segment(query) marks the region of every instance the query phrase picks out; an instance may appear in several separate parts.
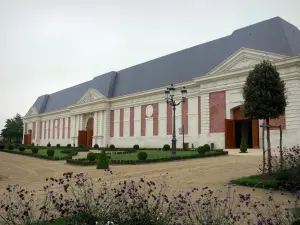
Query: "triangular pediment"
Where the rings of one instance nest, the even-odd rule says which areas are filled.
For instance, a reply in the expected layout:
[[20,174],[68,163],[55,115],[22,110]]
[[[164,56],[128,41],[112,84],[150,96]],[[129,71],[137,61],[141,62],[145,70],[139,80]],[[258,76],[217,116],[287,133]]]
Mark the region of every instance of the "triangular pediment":
[[89,89],[79,100],[77,103],[78,104],[83,104],[88,103],[99,100],[100,99],[105,98],[105,96],[104,96],[98,91],[94,89]]
[[289,56],[280,55],[272,53],[266,52],[250,49],[244,48],[242,48],[236,52],[221,63],[209,72],[207,75],[221,74],[224,73],[231,72],[243,69],[251,68],[255,65],[263,61],[263,60],[267,60],[273,62],[284,59],[285,58]]
[[37,115],[38,115],[38,112],[36,108],[35,107],[31,107],[30,109],[25,116],[26,117]]

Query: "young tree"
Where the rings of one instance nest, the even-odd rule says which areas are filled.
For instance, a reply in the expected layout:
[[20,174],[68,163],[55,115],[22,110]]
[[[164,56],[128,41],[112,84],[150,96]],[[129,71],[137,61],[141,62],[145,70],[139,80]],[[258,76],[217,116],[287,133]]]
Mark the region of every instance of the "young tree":
[[23,122],[21,117],[20,114],[16,114],[16,116],[15,117],[11,119],[7,119],[5,125],[4,129],[2,129],[1,134],[2,136],[10,142],[15,141],[16,143],[20,143],[22,139],[23,131]]
[[281,79],[279,74],[275,66],[271,62],[267,61],[264,61],[254,66],[254,70],[250,71],[243,88],[243,96],[244,100],[243,109],[245,116],[250,119],[261,119],[266,120],[267,136],[268,167],[268,172],[270,176],[272,168],[271,161],[271,155],[270,132],[270,119],[275,119],[284,114],[287,103],[287,99],[285,85],[284,81]]

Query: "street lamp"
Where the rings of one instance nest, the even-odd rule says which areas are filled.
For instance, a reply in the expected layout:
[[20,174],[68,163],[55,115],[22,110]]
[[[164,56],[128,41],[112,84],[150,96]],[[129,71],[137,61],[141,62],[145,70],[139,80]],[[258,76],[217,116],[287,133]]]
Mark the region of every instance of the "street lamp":
[[172,83],[169,88],[168,86],[165,91],[165,95],[166,103],[171,105],[173,108],[173,125],[172,142],[172,156],[176,156],[176,138],[175,115],[175,111],[177,106],[181,103],[186,101],[187,90],[184,86],[181,91],[182,97],[181,99],[177,104],[174,99],[175,88]]

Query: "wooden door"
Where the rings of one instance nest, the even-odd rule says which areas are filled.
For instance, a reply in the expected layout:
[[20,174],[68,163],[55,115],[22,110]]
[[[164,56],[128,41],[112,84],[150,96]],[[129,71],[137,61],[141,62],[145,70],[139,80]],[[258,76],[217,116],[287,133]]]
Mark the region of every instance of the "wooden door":
[[32,136],[31,131],[28,135],[28,145],[31,146],[32,144]]
[[93,134],[93,130],[88,130],[87,133],[87,147],[92,147],[92,142]]
[[252,134],[253,148],[259,148],[259,121],[257,120],[252,120]]
[[82,145],[86,146],[87,144],[87,131],[79,131],[78,138],[78,146],[81,145]]
[[235,148],[235,122],[234,120],[226,119],[225,120],[225,147],[226,149]]
[[24,142],[24,145],[27,146],[28,146],[28,134],[25,134],[23,138]]

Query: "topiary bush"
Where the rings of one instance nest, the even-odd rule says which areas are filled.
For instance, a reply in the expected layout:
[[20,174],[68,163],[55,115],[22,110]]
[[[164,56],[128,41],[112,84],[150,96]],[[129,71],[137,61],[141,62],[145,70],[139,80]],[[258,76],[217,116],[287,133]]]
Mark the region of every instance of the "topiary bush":
[[109,160],[105,151],[102,151],[99,156],[97,164],[97,169],[108,169],[109,167]]
[[21,152],[25,151],[25,147],[24,146],[20,146],[19,149]]
[[170,145],[168,144],[166,144],[163,146],[163,150],[167,151],[170,150]]
[[205,154],[206,152],[206,148],[203,146],[199,146],[197,150],[199,154]]
[[94,148],[98,149],[100,147],[98,146],[100,145],[96,144],[95,143]]
[[49,157],[53,157],[54,155],[54,149],[49,149],[47,150],[47,154]]
[[143,161],[147,159],[147,155],[148,156],[146,152],[139,152],[138,155],[138,159]]
[[56,147],[59,148],[61,147],[60,144],[57,144]]
[[3,145],[5,144],[0,144],[0,150],[3,150],[5,146]]
[[14,148],[14,146],[13,145],[9,145],[8,148],[9,150],[13,150]]
[[73,146],[71,144],[67,144],[67,147],[70,148]]
[[87,160],[90,161],[95,161],[96,159],[96,154],[95,154],[91,152],[87,154]]
[[115,149],[115,145],[112,144],[108,147],[111,149]]
[[215,146],[214,143],[210,143],[210,149],[211,151],[215,150]]
[[205,152],[209,152],[211,150],[209,145],[207,144],[206,144],[203,146],[205,150]]
[[137,144],[136,143],[133,147],[134,150],[139,150],[139,145]]
[[51,147],[51,143],[49,142],[48,141],[47,147]]
[[39,150],[37,147],[33,147],[31,150],[33,154],[37,154]]
[[247,153],[247,146],[248,148],[247,143],[244,137],[242,137],[240,147],[240,153]]

